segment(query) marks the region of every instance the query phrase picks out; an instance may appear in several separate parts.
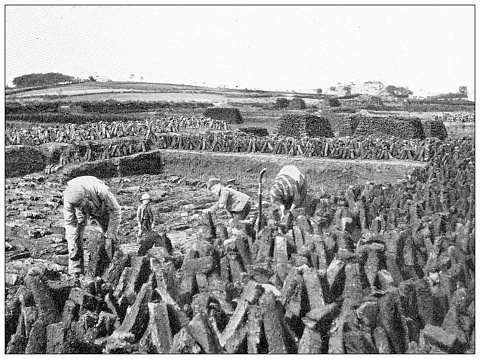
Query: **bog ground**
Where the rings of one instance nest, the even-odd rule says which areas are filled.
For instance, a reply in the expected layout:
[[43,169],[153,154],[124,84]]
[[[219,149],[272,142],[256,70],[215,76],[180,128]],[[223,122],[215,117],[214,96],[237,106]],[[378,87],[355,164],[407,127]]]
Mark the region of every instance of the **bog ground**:
[[[341,99],[339,109],[330,108],[326,99],[314,94],[271,93],[160,84],[89,83],[7,94],[7,139],[5,193],[5,349],[6,353],[49,354],[231,353],[396,354],[475,353],[475,165],[474,116],[471,105],[386,102],[382,105]],[[109,259],[96,224],[92,221],[85,230],[85,276],[79,283],[67,275],[68,251],[63,224],[62,197],[68,179],[82,175],[96,175],[108,184],[123,210],[115,258]],[[306,174],[313,207],[295,210],[287,220],[279,220],[267,195],[271,184],[282,165],[295,164]],[[247,222],[227,230],[228,213],[201,214],[217,200],[203,185],[212,176],[251,196],[253,205]],[[317,115],[311,122],[333,127],[329,139],[236,133],[235,128],[261,126],[275,135],[279,118],[287,113],[289,126]],[[153,232],[136,244],[136,210],[143,192],[151,195],[156,225]],[[245,123],[239,124],[200,120],[205,107],[238,107]],[[258,212],[258,175],[264,167],[268,170],[264,182],[261,228],[254,225]],[[358,123],[348,115],[359,115],[366,136],[338,137]],[[276,100],[283,97],[298,103],[303,95],[305,109],[276,108]],[[440,135],[445,128],[448,138],[401,138],[425,133]],[[147,102],[158,101],[158,110],[144,112]],[[94,118],[97,122],[88,126],[81,120]],[[61,122],[70,118],[76,125]],[[181,116],[196,116],[189,121]]]

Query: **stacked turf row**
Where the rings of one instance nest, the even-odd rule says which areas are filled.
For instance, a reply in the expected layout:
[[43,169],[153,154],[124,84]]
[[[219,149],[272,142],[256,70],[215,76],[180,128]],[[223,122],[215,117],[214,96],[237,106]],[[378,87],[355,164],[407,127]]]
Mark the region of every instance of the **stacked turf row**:
[[[134,121],[130,119],[124,118],[124,120],[108,122],[106,121],[95,121],[83,122],[79,124],[68,123],[64,124],[56,124],[52,126],[37,126],[27,129],[10,124],[9,123],[5,131],[5,141],[6,145],[38,145],[43,143],[56,142],[66,142],[86,140],[100,140],[108,138],[116,138],[130,136],[146,136],[150,133],[163,132],[178,132],[182,129],[191,128],[207,128],[213,130],[228,130],[229,126],[223,121],[214,120],[209,118],[198,118],[192,117],[186,118],[168,117]],[[84,120],[98,118],[96,115],[85,117],[81,116],[77,118]],[[116,117],[109,117],[112,119]]]
[[279,119],[277,123],[277,133],[284,136],[295,137],[305,136],[314,137],[334,137],[333,131],[327,118],[311,115],[286,114]]
[[89,122],[108,122],[125,121],[129,119],[128,117],[118,114],[107,114],[103,115],[97,114],[91,114],[83,115],[85,114],[55,113],[47,113],[28,113],[10,114],[6,114],[5,119],[8,122],[19,122],[40,123],[38,124],[49,123],[74,124],[83,124]]
[[[474,143],[471,139],[457,140],[442,140],[436,139],[420,140],[416,139],[408,140],[402,140],[398,138],[386,138],[381,140],[371,136],[364,138],[311,138],[305,137],[298,139],[293,137],[275,136],[264,137],[258,136],[250,136],[240,133],[233,133],[227,134],[219,132],[218,133],[198,134],[163,133],[153,134],[147,138],[143,137],[132,138],[128,137],[118,138],[107,141],[83,141],[86,147],[84,151],[75,150],[66,154],[60,164],[75,162],[91,161],[99,159],[129,155],[134,153],[148,151],[147,144],[152,143],[151,148],[196,151],[205,151],[229,153],[265,153],[277,155],[284,155],[340,159],[409,160],[426,162],[434,158],[443,163],[447,157],[457,155],[453,149],[459,147],[461,151],[471,152],[474,157]],[[7,146],[7,150],[11,147],[21,147],[19,146]],[[122,145],[117,145],[123,139]],[[86,152],[88,147],[91,152]]]
[[103,113],[123,113],[146,112],[152,112],[161,109],[174,107],[204,108],[213,105],[210,103],[199,102],[183,103],[173,103],[166,101],[154,101],[150,102],[130,101],[80,101],[76,102],[58,101],[50,102],[29,102],[25,103],[13,102],[7,102],[5,105],[5,114],[35,114],[43,112],[55,113],[64,111],[64,106],[75,106],[75,108],[81,108],[82,112]]

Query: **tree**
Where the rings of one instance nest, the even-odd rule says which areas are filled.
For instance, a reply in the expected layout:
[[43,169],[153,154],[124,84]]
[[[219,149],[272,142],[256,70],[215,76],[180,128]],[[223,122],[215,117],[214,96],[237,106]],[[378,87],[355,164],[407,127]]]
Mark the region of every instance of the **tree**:
[[462,96],[463,97],[468,97],[468,91],[467,86],[460,86],[458,91]]
[[89,79],[90,81],[95,82],[96,82],[96,79],[91,75],[90,74]]
[[323,90],[320,88],[319,88],[316,90],[317,94],[322,94]]
[[13,79],[12,82],[16,87],[32,87],[53,85],[61,83],[70,83],[74,81],[74,77],[66,75],[59,73],[51,73],[53,72],[44,74],[42,73],[30,74],[19,76]]
[[401,98],[405,98],[414,93],[406,87],[398,87],[391,85],[390,85],[385,88],[386,92],[392,96],[398,97]]
[[396,87],[392,85],[388,85],[385,89],[387,92],[389,94],[393,96],[395,95],[395,91]]

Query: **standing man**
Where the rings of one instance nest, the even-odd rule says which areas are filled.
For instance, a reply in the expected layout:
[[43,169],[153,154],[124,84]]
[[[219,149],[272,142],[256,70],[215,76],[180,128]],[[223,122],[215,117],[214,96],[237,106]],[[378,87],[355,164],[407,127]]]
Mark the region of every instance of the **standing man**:
[[303,175],[297,167],[293,165],[287,165],[282,168],[273,182],[270,191],[270,197],[272,204],[280,205],[281,215],[283,219],[286,211],[292,211],[298,207],[304,207],[306,203],[307,193],[307,187],[305,175]]
[[218,178],[211,178],[206,182],[207,189],[218,196],[219,198],[218,202],[211,207],[201,211],[204,213],[215,212],[216,210],[225,208],[232,218],[232,221],[245,220],[249,213],[251,208],[251,203],[250,198],[248,195],[230,188],[223,186]]
[[105,238],[105,249],[111,261],[113,257],[114,245],[117,240],[118,231],[121,219],[121,208],[107,185],[102,181],[92,176],[82,176],[70,180],[64,193],[64,215],[66,234],[69,252],[69,273],[77,278],[84,273],[83,233],[88,219],[90,216],[98,222],[102,230],[102,234]]
[[139,206],[137,210],[137,222],[138,226],[137,243],[140,243],[141,238],[144,234],[148,234],[152,231],[154,224],[154,218],[152,210],[150,203],[151,199],[148,193],[144,193],[141,198],[141,202],[142,202]]

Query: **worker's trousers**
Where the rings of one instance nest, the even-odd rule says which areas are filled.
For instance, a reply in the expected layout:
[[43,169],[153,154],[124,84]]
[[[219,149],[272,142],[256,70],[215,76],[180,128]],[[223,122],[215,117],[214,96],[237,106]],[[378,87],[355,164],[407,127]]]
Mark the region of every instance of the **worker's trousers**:
[[[84,273],[84,242],[83,235],[85,226],[80,226],[77,234],[77,226],[69,225],[65,225],[66,233],[66,238],[68,246],[69,256],[68,268],[71,275]],[[102,231],[102,235],[106,234],[108,227],[109,219],[108,215],[100,217],[96,217],[92,216],[92,218],[96,220],[100,226]]]
[[152,223],[148,221],[143,221],[138,231],[137,236],[137,243],[139,243],[141,239],[141,237],[151,232],[152,230]]

